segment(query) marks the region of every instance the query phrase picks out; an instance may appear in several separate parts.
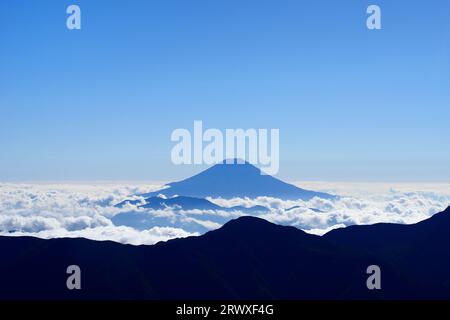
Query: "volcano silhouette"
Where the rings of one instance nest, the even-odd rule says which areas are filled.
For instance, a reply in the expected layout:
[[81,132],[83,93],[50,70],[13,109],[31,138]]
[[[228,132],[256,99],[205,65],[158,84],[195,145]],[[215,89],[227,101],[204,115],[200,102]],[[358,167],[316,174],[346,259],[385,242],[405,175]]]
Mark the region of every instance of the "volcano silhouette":
[[316,197],[331,199],[337,196],[325,193],[302,189],[290,184],[286,183],[271,176],[261,174],[261,170],[247,162],[239,163],[234,158],[233,163],[223,162],[215,165],[208,169],[196,175],[181,181],[170,183],[160,190],[142,195],[144,197],[152,197],[161,194],[167,197],[180,196],[184,196],[200,198],[210,197],[217,198],[226,198],[243,197],[253,198],[264,196],[277,198],[285,200],[309,200]]

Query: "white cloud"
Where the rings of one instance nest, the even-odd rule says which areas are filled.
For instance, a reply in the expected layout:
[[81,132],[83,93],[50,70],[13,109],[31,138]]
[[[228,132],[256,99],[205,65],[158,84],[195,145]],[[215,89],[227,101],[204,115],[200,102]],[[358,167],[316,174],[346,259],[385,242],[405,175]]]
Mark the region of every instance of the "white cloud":
[[[108,240],[133,244],[151,244],[161,240],[192,235],[218,228],[227,221],[243,215],[240,211],[231,212],[220,210],[180,210],[176,212],[169,209],[161,210],[142,209],[130,204],[122,208],[115,208],[114,205],[126,199],[141,199],[129,195],[145,193],[154,190],[158,186],[97,184],[86,185],[78,184],[0,184],[0,235],[28,235],[46,238],[59,237],[84,237],[97,240]],[[311,233],[322,234],[334,228],[355,224],[370,224],[380,222],[413,223],[426,219],[435,213],[444,210],[450,203],[450,184],[381,184],[319,183],[315,182],[301,186],[321,191],[330,191],[344,196],[336,200],[328,200],[317,198],[306,201],[288,201],[267,197],[261,197],[254,199],[209,199],[215,203],[224,207],[241,206],[248,207],[260,205],[270,208],[270,212],[258,216],[279,224],[295,226]],[[151,220],[146,230],[138,230],[124,226],[115,226],[110,219],[117,214],[131,211],[142,213]]]
[[61,226],[60,222],[54,218],[49,218],[40,216],[30,217],[25,217],[17,215],[12,215],[8,216],[6,215],[0,215],[0,231],[7,232],[19,231],[28,232],[37,232],[45,230],[57,229]]
[[345,225],[341,224],[338,224],[334,225],[324,229],[314,229],[304,230],[305,232],[316,235],[322,235],[332,230],[345,227]]
[[211,230],[220,228],[222,225],[219,223],[207,220],[201,220],[189,217],[185,217],[184,220],[187,222],[193,222],[198,224],[206,228],[207,229]]
[[223,206],[245,205],[246,206],[263,205],[272,209],[269,213],[259,216],[272,222],[285,225],[292,225],[315,234],[323,234],[332,228],[357,224],[371,224],[380,222],[401,223],[407,224],[415,223],[428,218],[438,212],[445,210],[450,204],[450,184],[406,184],[322,183],[316,182],[300,186],[326,192],[330,192],[344,196],[336,200],[330,200],[318,198],[314,198],[309,201],[283,201],[279,199],[264,197],[253,199],[246,198],[242,199],[236,198],[227,200],[223,199],[209,199],[212,201]]
[[121,226],[115,226],[111,225],[107,226],[83,229],[81,230],[69,231],[63,228],[45,230],[37,232],[16,232],[11,234],[5,233],[0,233],[0,235],[17,236],[30,236],[47,239],[54,238],[83,238],[101,241],[106,241],[106,240],[135,245],[149,245],[154,244],[160,241],[166,241],[175,238],[181,238],[191,236],[198,236],[198,233],[190,233],[181,229],[166,227],[154,227],[148,230],[139,231],[129,227]]

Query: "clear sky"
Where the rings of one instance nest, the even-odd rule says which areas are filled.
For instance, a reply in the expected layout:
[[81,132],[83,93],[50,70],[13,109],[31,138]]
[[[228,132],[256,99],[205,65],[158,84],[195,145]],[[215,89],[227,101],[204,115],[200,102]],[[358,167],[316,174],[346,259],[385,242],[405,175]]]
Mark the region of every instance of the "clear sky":
[[[287,180],[414,181],[450,181],[450,0],[343,1],[225,0],[155,0],[151,1],[87,0],[1,0],[0,8],[0,181],[109,180],[170,180],[180,178],[202,169],[174,166],[170,159],[170,133],[177,128],[192,128],[194,120],[202,120],[205,127],[224,128],[280,128],[280,177]],[[366,9],[369,4],[378,4],[382,11],[382,30],[372,32],[366,28]],[[66,7],[71,4],[80,5],[82,13],[82,29],[71,31],[66,28]]]

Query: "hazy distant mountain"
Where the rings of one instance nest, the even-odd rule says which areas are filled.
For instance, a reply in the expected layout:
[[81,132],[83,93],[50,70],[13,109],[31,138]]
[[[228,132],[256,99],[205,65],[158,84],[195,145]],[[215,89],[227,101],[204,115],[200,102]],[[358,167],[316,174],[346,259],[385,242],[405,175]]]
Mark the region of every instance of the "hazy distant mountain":
[[[215,198],[255,198],[259,196],[266,196],[284,199],[299,199],[308,200],[314,197],[332,199],[336,197],[329,194],[301,189],[293,185],[285,183],[273,177],[261,174],[261,170],[248,163],[236,164],[218,164],[192,177],[179,182],[171,183],[161,190],[141,195],[145,199],[129,199],[121,202],[115,206],[121,208],[129,204],[135,205],[140,208],[159,210],[170,208],[172,212],[183,214],[173,216],[161,215],[152,215],[147,212],[140,210],[120,213],[111,219],[115,225],[123,225],[143,230],[158,226],[169,226],[183,229],[190,232],[198,232],[203,233],[220,226],[239,215],[259,215],[269,212],[269,209],[263,206],[255,206],[251,207],[237,206],[229,208],[220,206],[204,198],[209,196]],[[212,211],[239,212],[241,213],[228,216],[204,212],[200,215],[192,215],[188,212],[193,210]],[[287,210],[299,208],[295,206]],[[311,209],[319,213],[318,209]]]
[[286,200],[289,199],[295,200],[297,199],[308,200],[315,197],[330,199],[336,197],[330,194],[306,190],[284,182],[268,175],[261,175],[261,170],[247,162],[243,164],[218,164],[194,176],[178,182],[174,182],[167,185],[169,188],[143,195],[145,197],[152,197],[161,194],[170,197],[178,195],[201,198],[211,197],[216,198],[220,197],[223,198],[244,197],[255,198],[259,196],[266,196],[278,198]]
[[263,206],[244,207],[244,206],[223,207],[213,203],[208,200],[199,198],[183,196],[178,196],[170,198],[165,198],[154,196],[144,200],[144,204],[139,205],[140,200],[126,200],[116,205],[116,207],[124,207],[128,203],[138,205],[138,207],[151,209],[158,210],[162,210],[168,208],[179,210],[211,210],[234,211],[240,211],[246,213],[264,213],[269,211],[269,209]]
[[[219,226],[224,224],[234,217],[241,215],[258,215],[266,213],[271,210],[263,206],[244,207],[244,206],[223,207],[215,204],[205,199],[181,196],[171,198],[151,197],[145,200],[143,205],[140,200],[126,200],[116,205],[116,207],[123,207],[128,203],[136,205],[140,208],[144,208],[156,210],[163,210],[169,208],[176,216],[167,216],[160,214],[150,214],[146,211],[139,211],[123,212],[118,214],[111,218],[112,222],[116,225],[122,225],[132,227],[139,230],[145,230],[157,226],[169,226],[183,229],[189,232],[198,232],[203,233],[211,230],[206,225],[211,222]],[[222,215],[220,212],[236,213],[236,215]],[[195,213],[194,210],[201,210],[202,214]]]
[[[254,217],[242,217],[202,236],[173,240],[152,246],[132,246],[109,242],[99,242],[81,239],[60,239],[44,240],[26,237],[0,237],[0,250],[2,257],[0,268],[0,298],[53,298],[102,299],[109,298],[142,299],[359,299],[450,299],[450,282],[447,277],[450,266],[450,208],[446,211],[415,225],[398,225],[384,224],[350,227],[333,231],[322,237],[308,234],[296,228],[279,226]],[[66,267],[72,264],[78,264],[82,270],[82,291],[70,291],[65,288]],[[366,267],[374,264],[380,266],[382,271],[382,290],[368,290],[366,286]]]

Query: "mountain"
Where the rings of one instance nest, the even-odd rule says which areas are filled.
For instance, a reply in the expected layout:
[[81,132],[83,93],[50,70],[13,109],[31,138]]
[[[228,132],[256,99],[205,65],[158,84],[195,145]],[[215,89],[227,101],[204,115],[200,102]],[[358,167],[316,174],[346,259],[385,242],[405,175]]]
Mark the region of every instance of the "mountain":
[[[2,257],[0,268],[0,299],[26,298],[31,299],[179,299],[183,300],[198,299],[417,299],[450,299],[450,282],[447,276],[450,265],[450,209],[425,221],[410,226],[385,224],[350,227],[333,231],[321,237],[309,234],[293,227],[279,226],[255,217],[242,217],[227,223],[221,228],[198,237],[176,239],[151,246],[132,246],[109,242],[100,242],[82,239],[55,239],[47,240],[25,237],[0,237],[0,250]],[[67,265],[78,264],[82,271],[82,291],[68,291],[65,286]],[[376,264],[382,269],[382,290],[367,290],[367,266]]]
[[[3,261],[0,267],[1,299],[12,298],[42,299],[51,298],[105,299],[109,298],[130,299],[240,299],[326,298],[357,296],[371,297],[364,290],[364,267],[371,261],[355,256],[348,256],[343,251],[323,241],[320,237],[307,234],[295,228],[278,226],[257,218],[243,217],[228,223],[222,228],[199,237],[174,240],[152,246],[131,246],[108,242],[98,242],[82,239],[60,239],[44,240],[32,238],[0,237],[0,245]],[[65,288],[67,265],[78,264],[82,271],[82,291],[70,291]]]
[[330,194],[301,189],[291,184],[289,184],[268,175],[262,175],[260,169],[246,162],[238,165],[236,158],[233,164],[228,164],[224,162],[216,165],[196,175],[181,181],[170,183],[166,186],[168,188],[142,195],[145,197],[153,197],[162,194],[169,198],[178,195],[200,198],[210,197],[227,199],[236,197],[245,198],[243,197],[254,198],[261,196],[265,196],[283,199],[284,200],[309,200],[314,197],[329,199],[336,198]]
[[443,297],[450,299],[450,279],[448,275],[450,268],[450,207],[444,211],[436,214],[430,218],[415,224],[405,225],[383,223],[367,226],[352,226],[331,231],[323,237],[335,244],[353,251],[371,255],[381,258],[392,267],[402,272],[404,276],[412,282],[419,282],[423,287],[433,288],[433,292],[428,292],[428,297],[439,299]]
[[139,206],[140,200],[126,200],[116,205],[116,207],[122,208],[128,203],[136,205],[141,208],[147,208],[157,210],[163,210],[167,208],[178,210],[211,210],[234,211],[240,211],[246,213],[265,213],[269,211],[269,209],[263,206],[244,207],[244,206],[223,207],[213,203],[210,201],[205,199],[185,196],[176,196],[172,198],[164,198],[157,196],[144,199],[144,204],[140,205]]
[[[268,208],[259,205],[251,207],[235,206],[230,208],[220,206],[206,199],[209,196],[216,198],[255,198],[259,196],[266,196],[284,199],[299,199],[308,200],[314,197],[332,199],[337,197],[329,194],[305,190],[283,182],[273,177],[261,174],[261,170],[248,163],[238,164],[226,164],[225,162],[214,166],[192,177],[182,181],[172,183],[157,191],[140,195],[141,199],[127,199],[114,206],[120,208],[125,208],[128,203],[143,209],[163,210],[171,207],[171,211],[164,214],[156,214],[143,210],[131,210],[127,212],[121,212],[110,219],[116,225],[122,225],[144,230],[157,226],[168,226],[176,228],[181,228],[189,232],[196,232],[203,233],[219,227],[233,218],[243,215],[259,215],[270,212]],[[209,211],[199,215],[195,210]],[[312,209],[319,214],[320,210]],[[297,208],[293,207],[285,211]],[[227,216],[222,212],[228,212]]]

